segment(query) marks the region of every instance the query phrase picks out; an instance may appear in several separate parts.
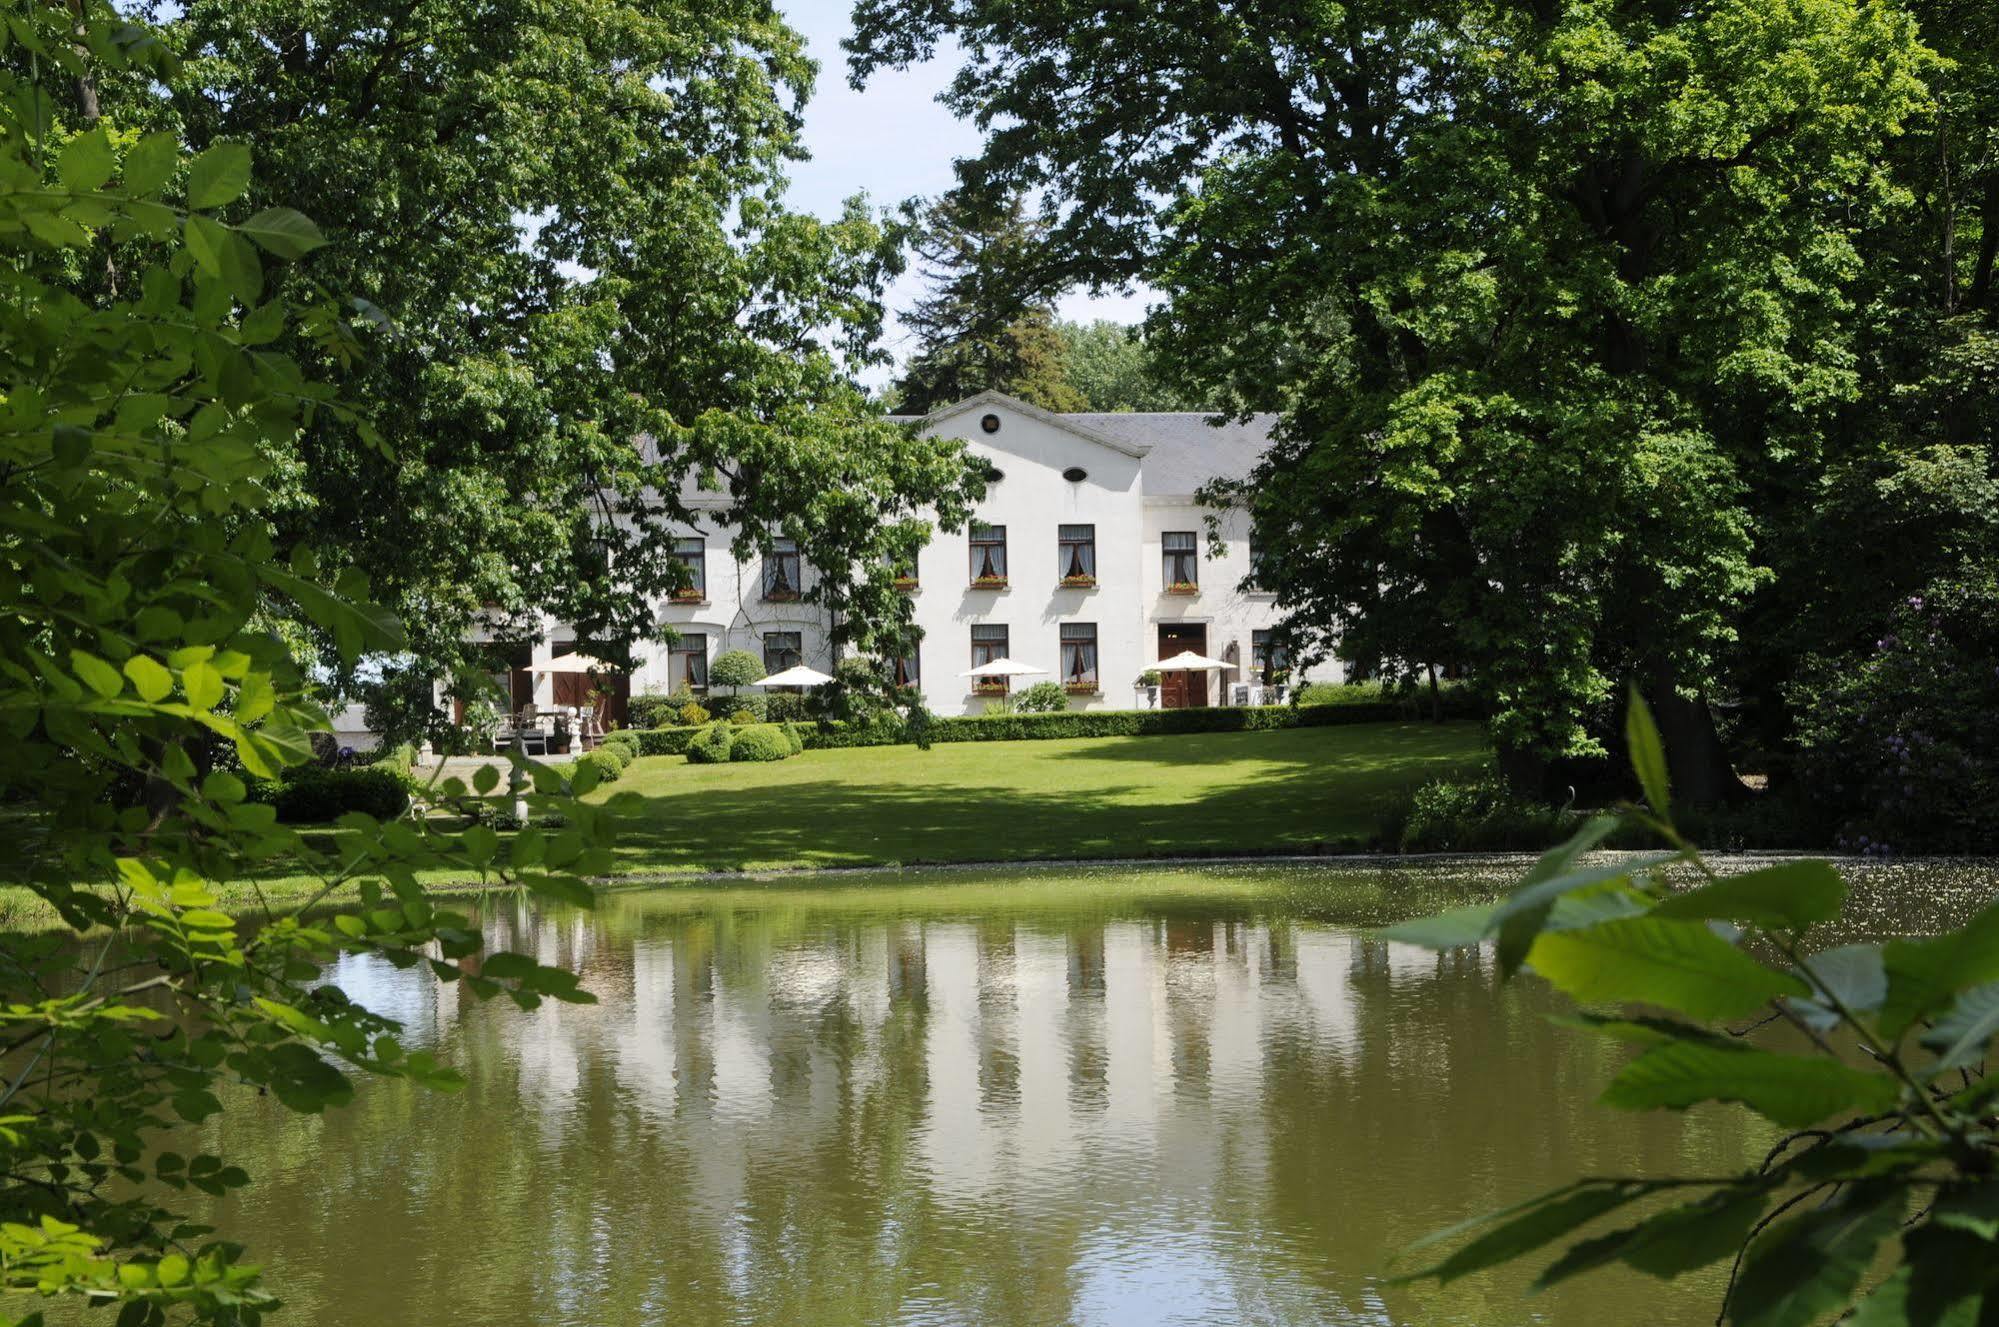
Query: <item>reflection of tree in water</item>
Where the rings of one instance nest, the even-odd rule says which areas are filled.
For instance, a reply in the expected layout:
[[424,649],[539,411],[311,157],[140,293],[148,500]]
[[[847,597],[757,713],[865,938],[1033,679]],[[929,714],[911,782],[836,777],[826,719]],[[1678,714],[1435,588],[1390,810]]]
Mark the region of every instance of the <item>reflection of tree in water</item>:
[[[1613,1118],[1586,1104],[1618,1054],[1546,1026],[1531,984],[1497,994],[1480,954],[1415,955],[1342,928],[1249,913],[1234,895],[1206,912],[1181,897],[1166,914],[1104,907],[1096,894],[1067,910],[1049,906],[979,923],[841,906],[698,907],[625,898],[592,919],[488,899],[479,920],[491,944],[575,961],[604,1003],[520,1012],[460,1003],[447,987],[413,1027],[471,1073],[466,1092],[449,1098],[372,1084],[353,1108],[315,1121],[251,1105],[231,1130],[258,1183],[220,1211],[226,1224],[265,1231],[301,1321],[405,1321],[412,1307],[448,1305],[468,1321],[859,1324],[930,1318],[1009,1325],[1077,1319],[1104,1264],[1151,1246],[1234,1321],[1362,1321],[1384,1254],[1408,1238],[1576,1172],[1739,1164],[1758,1143],[1723,1121]],[[1436,1298],[1394,1290],[1382,1315],[1406,1321],[1483,1322],[1515,1316],[1512,1287],[1475,1278]],[[1629,1300],[1589,1282],[1538,1305],[1556,1321],[1628,1320]],[[969,1121],[977,1152],[934,1165],[939,1125]],[[313,1277],[311,1271],[367,1265],[369,1277]]]

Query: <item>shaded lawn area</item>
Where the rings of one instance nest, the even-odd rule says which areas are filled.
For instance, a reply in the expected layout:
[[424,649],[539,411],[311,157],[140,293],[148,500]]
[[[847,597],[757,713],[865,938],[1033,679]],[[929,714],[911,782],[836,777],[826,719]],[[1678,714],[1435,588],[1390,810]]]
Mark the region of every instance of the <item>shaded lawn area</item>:
[[1480,769],[1488,759],[1480,724],[1466,722],[1352,725],[1253,732],[953,744],[813,751],[773,764],[690,765],[681,757],[641,758],[611,790],[630,804],[618,835],[619,870],[626,873],[1269,852],[1366,846],[1400,797],[1426,780]]

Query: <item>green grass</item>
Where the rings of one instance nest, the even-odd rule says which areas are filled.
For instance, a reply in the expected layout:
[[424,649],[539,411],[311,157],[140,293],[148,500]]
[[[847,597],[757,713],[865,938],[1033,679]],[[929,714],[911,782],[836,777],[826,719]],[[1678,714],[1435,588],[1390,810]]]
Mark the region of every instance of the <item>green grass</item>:
[[620,871],[634,873],[1273,852],[1367,846],[1398,799],[1421,781],[1478,768],[1487,760],[1479,725],[1407,723],[1167,736],[941,744],[927,751],[906,747],[811,751],[778,764],[702,766],[674,756],[639,759],[611,791],[628,800],[631,811],[619,835]]
[[[1369,846],[1397,800],[1422,781],[1481,768],[1487,759],[1479,724],[1421,722],[1166,736],[940,744],[926,752],[910,746],[814,751],[774,764],[689,765],[682,756],[642,758],[592,800],[619,795],[628,811],[617,836],[617,873],[638,878],[709,871],[1271,853]],[[233,880],[216,889],[223,909],[253,914],[315,895],[321,882],[279,862],[254,879]],[[53,911],[23,888],[0,883],[0,929],[40,929],[56,921]],[[417,876],[433,890],[478,889],[458,871],[423,870]]]

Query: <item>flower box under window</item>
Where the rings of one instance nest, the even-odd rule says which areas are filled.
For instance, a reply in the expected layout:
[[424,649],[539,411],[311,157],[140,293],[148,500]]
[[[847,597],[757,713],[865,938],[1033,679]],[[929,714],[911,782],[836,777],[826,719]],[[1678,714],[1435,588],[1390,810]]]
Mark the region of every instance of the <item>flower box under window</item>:
[[1080,589],[1094,588],[1098,585],[1096,578],[1092,575],[1065,575],[1060,583],[1063,588]]
[[973,579],[970,584],[971,588],[977,590],[1002,590],[1008,587],[1008,578],[1004,576],[980,576]]
[[904,593],[915,591],[919,586],[919,582],[916,576],[898,576],[893,579],[892,584],[896,590]]
[[1197,595],[1200,590],[1198,583],[1182,581],[1169,584],[1164,591],[1169,594],[1182,595]]
[[687,604],[698,604],[706,602],[705,592],[698,588],[687,588],[673,591],[670,597],[672,603]]
[[1006,695],[1009,689],[1006,679],[996,679],[980,678],[975,680],[972,690],[974,695]]
[[1064,684],[1064,690],[1069,695],[1092,696],[1100,694],[1100,689],[1095,681],[1087,682],[1069,682]]
[[773,589],[764,591],[763,598],[765,602],[798,602],[801,597],[800,593],[794,590]]

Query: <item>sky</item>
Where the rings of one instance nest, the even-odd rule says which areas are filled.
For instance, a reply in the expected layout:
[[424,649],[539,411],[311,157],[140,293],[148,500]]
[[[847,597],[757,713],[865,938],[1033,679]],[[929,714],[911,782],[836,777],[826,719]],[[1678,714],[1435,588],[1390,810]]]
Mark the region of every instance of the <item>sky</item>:
[[[839,43],[851,32],[850,0],[779,0],[784,16],[806,37],[820,70],[815,92],[805,111],[804,139],[812,159],[793,165],[790,202],[823,217],[836,216],[847,196],[865,192],[874,208],[891,207],[912,196],[934,197],[951,187],[953,160],[977,153],[980,138],[974,127],[955,118],[934,100],[956,70],[952,51],[908,71],[881,70],[874,75],[865,90],[857,93],[847,83],[846,56]],[[1105,318],[1134,323],[1144,316],[1149,291],[1094,296],[1077,291],[1057,302],[1060,316],[1075,319]],[[911,270],[890,290],[890,310],[906,309],[923,293],[920,276]],[[908,336],[892,316],[888,344],[900,362],[910,351]]]

